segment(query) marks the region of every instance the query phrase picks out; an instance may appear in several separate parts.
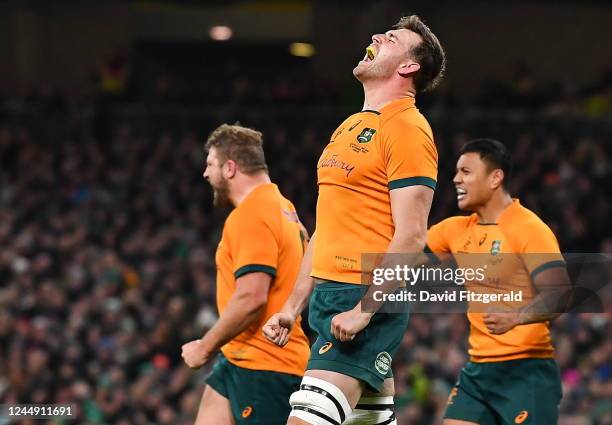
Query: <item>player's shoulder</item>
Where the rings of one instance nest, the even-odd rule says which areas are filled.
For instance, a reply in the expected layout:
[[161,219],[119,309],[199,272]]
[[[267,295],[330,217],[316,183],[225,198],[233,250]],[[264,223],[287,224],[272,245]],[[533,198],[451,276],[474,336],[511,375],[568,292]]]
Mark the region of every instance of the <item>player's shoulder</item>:
[[283,198],[274,184],[269,185],[263,185],[257,188],[250,194],[232,211],[228,217],[227,222],[231,225],[247,225],[259,221],[264,221],[268,222],[274,219],[275,216],[274,211],[280,211]]
[[380,126],[382,134],[393,135],[399,135],[402,139],[407,135],[422,137],[424,139],[433,143],[433,132],[426,118],[415,108],[408,108],[408,109],[396,111],[392,113],[381,116]]
[[434,228],[440,229],[446,232],[460,232],[468,229],[477,218],[475,214],[465,216],[455,216],[449,217],[432,226]]
[[539,233],[543,232],[547,233],[552,232],[550,228],[535,212],[524,206],[515,198],[512,208],[511,214],[503,225],[508,228],[514,233],[524,237],[535,236]]
[[343,128],[351,122],[355,121],[355,119],[359,117],[363,112],[364,111],[360,111],[350,115],[341,122],[337,127],[337,129],[339,129]]
[[284,217],[288,220],[292,222],[299,222],[298,213],[297,215],[297,210],[291,200],[290,200],[281,193],[279,197],[279,202],[278,204],[280,211]]
[[513,209],[503,222],[503,231],[509,239],[517,251],[521,252],[528,247],[539,247],[539,249],[547,250],[552,246],[558,246],[557,238],[551,228],[534,212],[519,203],[516,199]]

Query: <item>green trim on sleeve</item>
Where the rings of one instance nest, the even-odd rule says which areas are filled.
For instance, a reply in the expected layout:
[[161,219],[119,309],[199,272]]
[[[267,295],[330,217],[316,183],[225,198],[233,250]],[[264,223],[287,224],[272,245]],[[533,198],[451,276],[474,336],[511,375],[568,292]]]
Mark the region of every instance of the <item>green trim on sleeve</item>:
[[268,274],[272,277],[276,277],[276,268],[270,266],[258,264],[250,264],[239,268],[234,272],[234,276],[236,279],[249,273],[258,272],[262,272]]
[[544,263],[537,267],[532,271],[530,275],[532,279],[534,279],[536,275],[543,271],[553,268],[560,267],[565,267],[566,265],[564,261],[559,260],[555,260],[545,263]]
[[390,190],[406,187],[410,186],[421,185],[429,187],[433,190],[436,190],[437,182],[433,179],[428,177],[420,176],[418,177],[413,177],[394,180],[389,182],[388,186]]

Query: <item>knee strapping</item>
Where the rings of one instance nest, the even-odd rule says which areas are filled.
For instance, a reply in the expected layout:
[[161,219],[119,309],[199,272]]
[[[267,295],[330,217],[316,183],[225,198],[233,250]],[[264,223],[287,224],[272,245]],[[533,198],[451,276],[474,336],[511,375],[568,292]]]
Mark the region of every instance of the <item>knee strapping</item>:
[[362,397],[351,414],[344,423],[346,425],[397,425],[394,409],[393,396],[386,396],[384,397]]
[[290,415],[297,417],[313,425],[339,425],[344,423],[345,419],[351,415],[351,409],[349,403],[342,391],[334,385],[326,381],[308,376],[305,376],[301,383],[299,391],[293,393],[290,398],[290,404],[292,408]]

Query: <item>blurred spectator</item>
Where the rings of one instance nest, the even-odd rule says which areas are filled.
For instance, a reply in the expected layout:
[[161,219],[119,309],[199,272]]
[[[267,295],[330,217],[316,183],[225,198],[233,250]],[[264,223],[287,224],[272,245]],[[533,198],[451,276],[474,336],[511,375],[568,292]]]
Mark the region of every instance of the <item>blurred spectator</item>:
[[122,52],[115,52],[100,68],[98,72],[98,76],[100,92],[104,95],[115,96],[122,95],[125,91],[128,78],[128,67],[126,54]]

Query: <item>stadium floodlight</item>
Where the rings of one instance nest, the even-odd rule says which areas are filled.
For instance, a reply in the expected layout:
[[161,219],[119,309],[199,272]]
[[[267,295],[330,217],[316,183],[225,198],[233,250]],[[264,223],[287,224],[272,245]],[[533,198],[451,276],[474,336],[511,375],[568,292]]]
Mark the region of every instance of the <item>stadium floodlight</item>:
[[316,52],[314,45],[309,43],[295,42],[290,44],[289,48],[290,52],[293,56],[305,57],[309,57],[314,56]]
[[222,25],[217,25],[219,26],[214,26],[210,28],[209,34],[211,39],[218,41],[225,41],[230,39],[233,35],[233,31],[231,27]]

